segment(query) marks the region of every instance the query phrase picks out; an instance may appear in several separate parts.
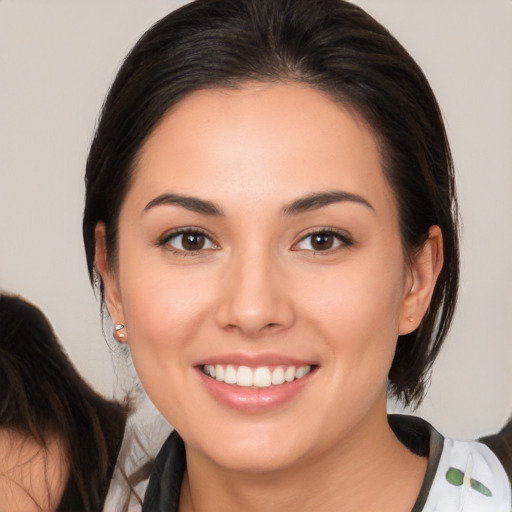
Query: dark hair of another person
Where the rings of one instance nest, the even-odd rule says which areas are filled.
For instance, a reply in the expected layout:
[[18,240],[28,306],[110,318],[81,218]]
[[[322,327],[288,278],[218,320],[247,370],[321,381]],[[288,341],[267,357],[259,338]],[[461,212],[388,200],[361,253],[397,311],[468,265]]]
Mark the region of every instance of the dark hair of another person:
[[451,323],[456,303],[459,275],[457,210],[452,159],[439,107],[425,76],[409,54],[387,30],[359,7],[340,0],[197,0],[173,12],[158,22],[142,36],[122,65],[106,99],[89,154],[86,171],[86,198],[83,225],[84,242],[91,281],[98,284],[103,298],[103,285],[95,270],[95,226],[100,221],[105,224],[109,263],[114,269],[117,258],[117,233],[119,212],[132,180],[141,148],[165,115],[183,98],[198,90],[212,88],[241,88],[247,83],[298,83],[326,93],[333,100],[365,120],[378,141],[384,172],[394,191],[398,207],[401,233],[405,253],[410,256],[426,241],[431,225],[441,226],[444,242],[444,265],[435,288],[429,309],[416,332],[399,337],[395,356],[389,375],[390,393],[407,404],[418,404],[423,397],[431,368]]
[[479,441],[487,445],[496,455],[502,464],[512,483],[512,417],[499,433],[481,438]]
[[102,509],[123,436],[127,412],[125,406],[113,401],[108,401],[92,390],[77,372],[64,352],[55,335],[49,322],[39,309],[18,297],[0,294],[0,429],[8,429],[33,439],[45,449],[50,439],[56,439],[65,451],[69,469],[69,479],[57,511],[97,512]]

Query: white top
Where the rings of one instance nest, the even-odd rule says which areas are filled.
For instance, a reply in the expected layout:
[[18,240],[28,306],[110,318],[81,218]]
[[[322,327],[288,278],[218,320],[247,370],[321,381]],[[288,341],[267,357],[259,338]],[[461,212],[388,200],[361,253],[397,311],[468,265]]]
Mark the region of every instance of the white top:
[[511,512],[512,508],[511,485],[505,470],[496,456],[487,446],[477,442],[462,442],[444,438],[443,448],[435,476],[422,512]]

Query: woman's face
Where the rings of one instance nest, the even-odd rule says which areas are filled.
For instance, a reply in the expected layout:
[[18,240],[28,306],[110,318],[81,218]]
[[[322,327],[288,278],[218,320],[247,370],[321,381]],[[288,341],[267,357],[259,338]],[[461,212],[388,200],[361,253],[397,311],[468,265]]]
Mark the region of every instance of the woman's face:
[[341,449],[385,423],[386,381],[399,333],[411,332],[421,318],[411,318],[414,272],[404,257],[394,196],[384,176],[376,143],[366,124],[321,93],[302,85],[248,85],[238,90],[207,90],[190,94],[167,115],[145,144],[119,218],[119,260],[115,273],[103,272],[112,320],[124,323],[133,360],[142,384],[155,405],[184,438],[188,451],[222,466],[240,470],[279,469]]

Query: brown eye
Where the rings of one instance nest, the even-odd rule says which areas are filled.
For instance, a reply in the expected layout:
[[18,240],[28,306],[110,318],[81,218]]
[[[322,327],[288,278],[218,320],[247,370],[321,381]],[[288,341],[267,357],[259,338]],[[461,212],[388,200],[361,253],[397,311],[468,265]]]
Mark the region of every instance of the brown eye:
[[216,244],[205,234],[200,231],[188,230],[172,233],[159,243],[164,246],[175,252],[186,253],[191,253],[218,248]]
[[334,237],[332,234],[320,233],[318,234],[312,235],[311,240],[311,245],[314,250],[317,251],[327,250],[332,248],[334,244]]
[[201,234],[197,233],[192,233],[188,234],[182,234],[182,245],[184,249],[190,251],[194,251],[199,250],[203,248],[205,244],[205,236]]
[[314,252],[326,252],[352,245],[352,241],[347,237],[335,231],[323,230],[308,235],[303,238],[294,246],[293,250],[309,251]]

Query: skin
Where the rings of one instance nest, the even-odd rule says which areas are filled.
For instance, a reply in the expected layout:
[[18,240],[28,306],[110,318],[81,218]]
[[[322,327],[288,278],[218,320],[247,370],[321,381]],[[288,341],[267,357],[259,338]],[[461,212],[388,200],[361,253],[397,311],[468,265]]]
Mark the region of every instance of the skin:
[[10,430],[5,430],[0,433],[0,509],[12,512],[52,512],[56,510],[61,499],[69,476],[69,471],[65,454],[60,442],[55,439],[49,441],[46,450],[31,438]]
[[[323,94],[305,86],[289,84],[249,84],[240,89],[199,91],[185,98],[165,117],[145,145],[119,217],[119,257],[115,268],[108,268],[104,226],[98,223],[96,263],[104,281],[108,306],[114,323],[123,323],[133,360],[142,383],[153,402],[185,440],[188,468],[182,488],[180,511],[339,510],[411,511],[424,475],[427,461],[410,453],[396,439],[386,421],[386,382],[398,336],[416,329],[426,310],[442,263],[442,240],[439,228],[432,226],[426,245],[409,259],[403,250],[394,195],[382,171],[378,148],[370,128],[360,119]],[[206,388],[197,363],[228,354],[269,357],[276,354],[313,363],[316,369],[298,393],[284,403],[263,412],[239,411],[217,401]],[[176,204],[154,204],[162,194],[178,194],[213,202],[224,215],[204,214]],[[290,213],[289,205],[302,198],[333,191],[350,194],[349,198]],[[192,226],[206,234],[203,250],[185,251],[182,236],[171,236],[175,229]],[[327,232],[332,248],[313,250],[311,232]]]

